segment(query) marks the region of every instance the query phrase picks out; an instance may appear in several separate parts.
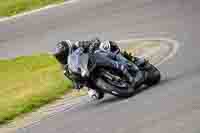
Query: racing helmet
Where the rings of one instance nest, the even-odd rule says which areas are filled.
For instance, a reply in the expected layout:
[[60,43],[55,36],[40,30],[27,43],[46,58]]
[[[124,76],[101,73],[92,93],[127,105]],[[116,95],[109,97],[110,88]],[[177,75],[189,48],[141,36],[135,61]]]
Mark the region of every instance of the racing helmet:
[[61,42],[57,43],[55,50],[53,53],[53,54],[58,61],[60,63],[64,65],[67,64],[68,55],[71,53],[72,45],[71,41],[69,40],[65,40],[63,41],[59,41]]
[[106,52],[110,52],[111,50],[111,46],[110,41],[104,41],[106,42],[102,42],[99,47],[100,49],[101,50]]

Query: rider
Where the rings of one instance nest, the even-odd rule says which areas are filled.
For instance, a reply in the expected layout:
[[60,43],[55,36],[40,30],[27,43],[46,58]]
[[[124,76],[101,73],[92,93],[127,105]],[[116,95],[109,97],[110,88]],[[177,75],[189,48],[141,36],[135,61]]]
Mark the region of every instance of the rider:
[[[67,61],[68,55],[69,55],[76,49],[80,47],[82,47],[88,51],[90,53],[95,53],[91,55],[94,55],[96,62],[99,65],[105,66],[106,65],[110,67],[115,68],[120,70],[125,74],[129,81],[135,85],[140,83],[143,81],[143,77],[142,73],[135,64],[131,65],[133,70],[135,71],[135,78],[133,78],[130,74],[127,69],[127,66],[123,64],[131,63],[120,54],[120,50],[116,43],[112,41],[108,41],[102,42],[97,38],[94,39],[89,41],[78,41],[74,43],[68,40],[59,42],[57,45],[56,49],[56,53],[54,54],[57,59],[62,65],[64,68],[67,67]],[[71,77],[67,70],[66,72],[65,70],[65,75],[73,81],[75,89],[80,89],[82,86],[82,80],[78,78]],[[116,60],[118,61],[113,61]],[[66,70],[68,69],[63,69]]]

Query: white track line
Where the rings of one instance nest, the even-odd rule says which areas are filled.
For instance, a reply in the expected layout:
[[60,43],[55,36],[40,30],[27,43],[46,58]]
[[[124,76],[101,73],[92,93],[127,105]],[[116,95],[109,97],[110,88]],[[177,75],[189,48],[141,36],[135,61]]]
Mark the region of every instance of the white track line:
[[167,38],[140,38],[136,39],[130,39],[117,41],[117,42],[122,43],[126,43],[134,41],[157,41],[155,40],[167,42],[172,45],[172,51],[170,51],[170,54],[159,62],[159,63],[155,65],[158,66],[160,65],[174,56],[177,52],[180,46],[179,42],[176,40],[171,39]]
[[58,4],[54,4],[47,6],[46,6],[42,8],[37,9],[30,11],[29,11],[15,15],[16,16],[6,17],[0,18],[0,22],[8,21],[14,19],[15,19],[26,16],[33,14],[38,12],[47,10],[53,8],[54,8],[68,4],[74,3],[80,1],[78,0],[71,0]]

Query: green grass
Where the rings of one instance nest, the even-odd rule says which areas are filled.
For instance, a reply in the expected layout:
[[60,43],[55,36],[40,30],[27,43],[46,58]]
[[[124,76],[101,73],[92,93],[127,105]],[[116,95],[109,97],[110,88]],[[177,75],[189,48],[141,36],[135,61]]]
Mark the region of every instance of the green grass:
[[42,55],[23,57],[19,57],[14,59],[4,60],[0,60],[0,125],[11,120],[20,114],[24,113],[29,112],[49,102],[58,98],[65,93],[69,91],[72,86],[71,82],[64,77],[59,65],[54,57],[46,54],[40,54]]
[[0,16],[10,16],[15,15],[22,12],[35,9],[51,4],[59,3],[60,2],[64,2],[64,0],[0,0]]

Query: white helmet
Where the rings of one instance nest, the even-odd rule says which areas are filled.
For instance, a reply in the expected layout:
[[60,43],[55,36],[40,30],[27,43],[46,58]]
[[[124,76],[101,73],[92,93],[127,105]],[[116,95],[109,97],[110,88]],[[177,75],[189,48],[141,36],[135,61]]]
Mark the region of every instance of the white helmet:
[[110,52],[111,50],[111,45],[109,41],[104,41],[106,42],[102,42],[99,47],[100,49],[101,50],[106,52]]

